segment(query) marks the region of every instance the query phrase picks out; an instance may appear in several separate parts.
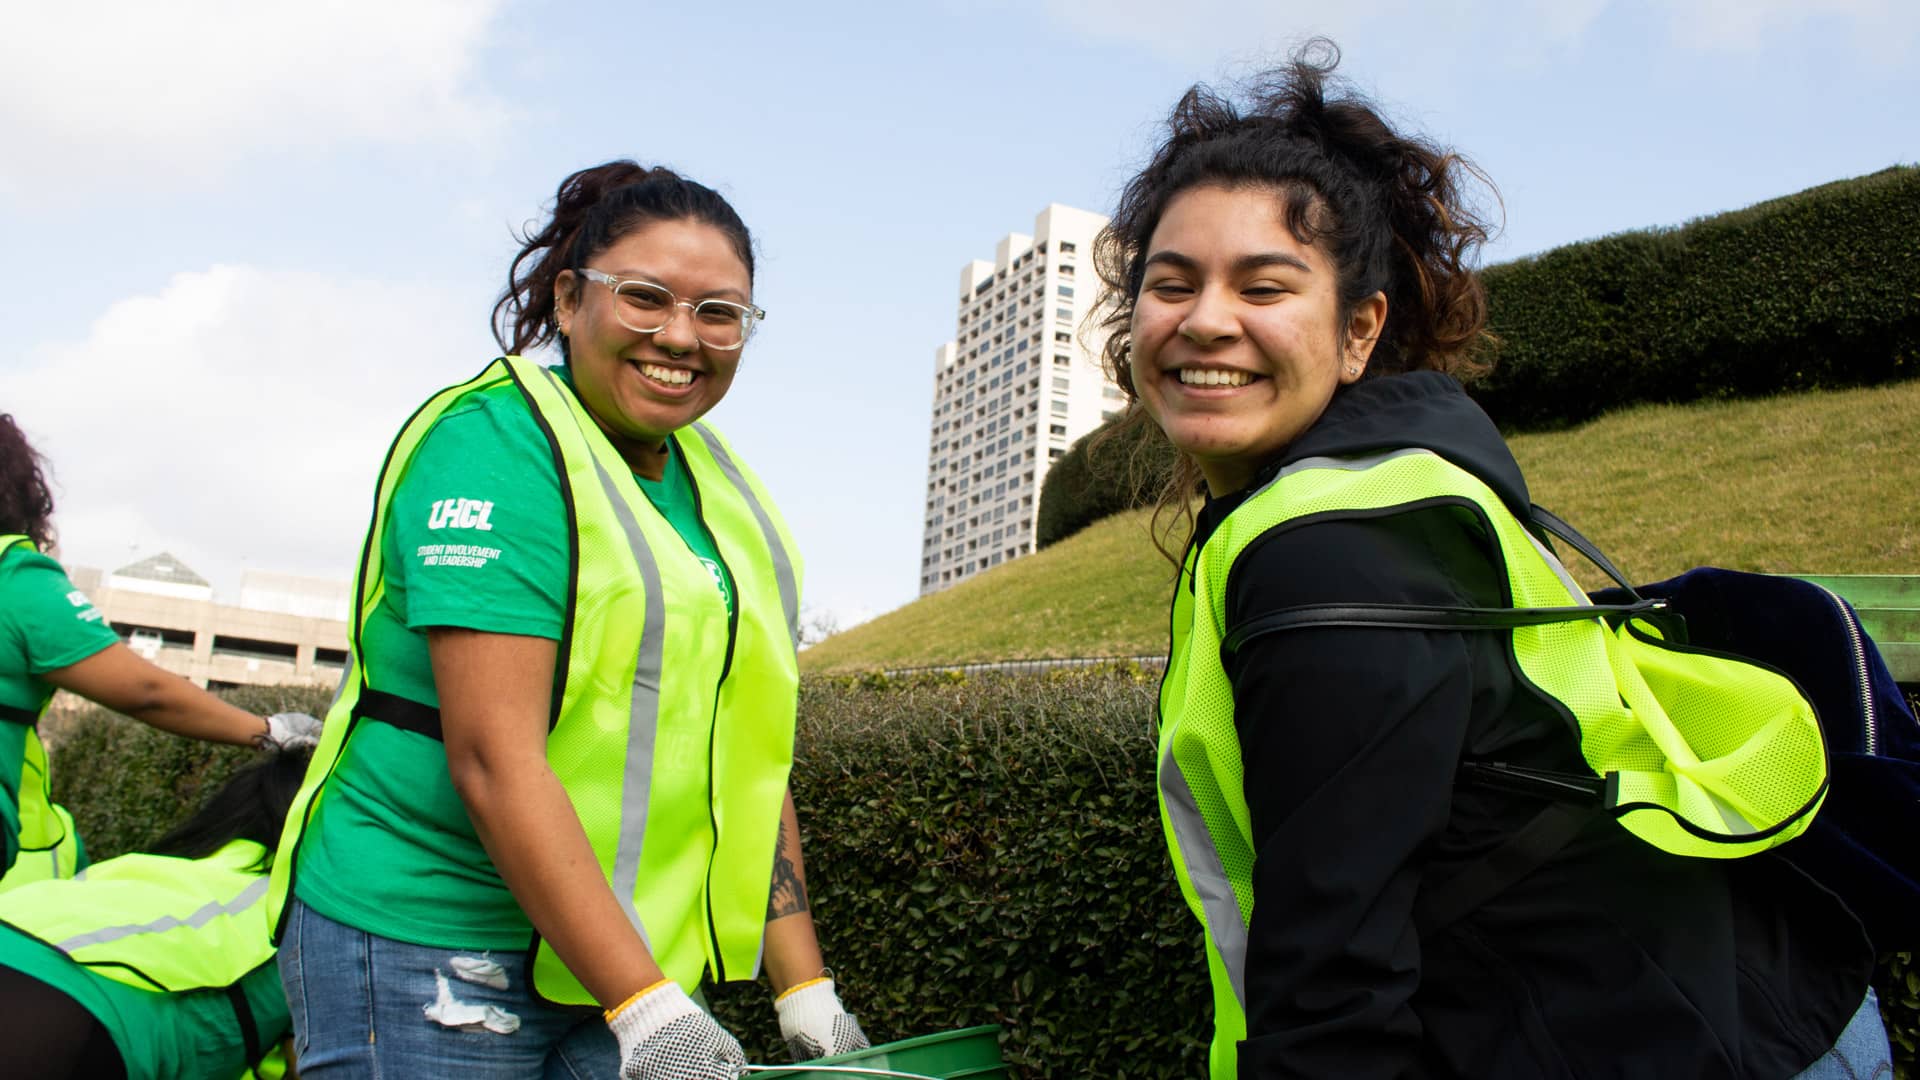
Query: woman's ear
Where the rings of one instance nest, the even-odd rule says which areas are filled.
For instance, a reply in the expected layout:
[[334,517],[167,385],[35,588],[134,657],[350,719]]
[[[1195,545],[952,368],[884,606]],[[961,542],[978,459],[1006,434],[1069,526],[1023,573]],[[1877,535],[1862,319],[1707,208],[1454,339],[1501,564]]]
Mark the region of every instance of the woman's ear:
[[1344,382],[1354,382],[1363,373],[1385,324],[1388,306],[1384,292],[1377,291],[1356,304],[1345,328],[1345,346],[1343,351],[1341,377]]
[[579,296],[579,278],[570,270],[563,270],[554,278],[553,293],[555,325],[562,336],[568,335],[577,305]]

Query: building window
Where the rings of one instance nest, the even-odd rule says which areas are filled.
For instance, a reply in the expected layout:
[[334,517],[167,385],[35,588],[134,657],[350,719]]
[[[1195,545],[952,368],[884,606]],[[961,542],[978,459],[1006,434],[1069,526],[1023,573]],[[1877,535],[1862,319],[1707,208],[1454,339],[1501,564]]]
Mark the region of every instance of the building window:
[[1073,242],[1061,241],[1058,246],[1060,254],[1071,254],[1076,252],[1076,246]]
[[1057,295],[1064,298],[1071,298],[1075,295],[1073,286],[1067,285],[1059,285],[1056,291]]
[[1049,424],[1049,431],[1050,435],[1058,437],[1064,437],[1067,432],[1065,424]]
[[1064,454],[1064,450],[1060,448],[1052,448],[1049,452],[1049,460],[1051,461],[1059,459]]
[[1071,321],[1072,317],[1072,311],[1068,308],[1059,308],[1056,313],[1057,319],[1064,321]]
[[1054,415],[1065,415],[1068,411],[1068,403],[1063,400],[1056,400],[1051,403],[1051,410]]

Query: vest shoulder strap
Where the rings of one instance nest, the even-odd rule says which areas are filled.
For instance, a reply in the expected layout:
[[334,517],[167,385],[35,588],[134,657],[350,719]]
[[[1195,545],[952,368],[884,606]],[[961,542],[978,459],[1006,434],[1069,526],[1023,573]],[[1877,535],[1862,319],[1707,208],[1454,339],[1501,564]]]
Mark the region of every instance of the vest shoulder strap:
[[242,1038],[246,1062],[249,1070],[261,1060],[263,1053],[257,1022],[245,994],[243,978],[225,986],[225,994],[234,1014]]

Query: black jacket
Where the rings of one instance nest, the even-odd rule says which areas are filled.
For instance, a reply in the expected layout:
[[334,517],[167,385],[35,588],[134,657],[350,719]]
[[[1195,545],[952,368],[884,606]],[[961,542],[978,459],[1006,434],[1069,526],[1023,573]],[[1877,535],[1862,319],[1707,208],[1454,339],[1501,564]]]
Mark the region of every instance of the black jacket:
[[[1598,815],[1559,854],[1471,913],[1423,937],[1412,921],[1423,888],[1474,862],[1536,816],[1546,801],[1455,783],[1463,757],[1586,773],[1568,716],[1518,671],[1509,633],[1315,628],[1255,638],[1229,661],[1257,857],[1247,971],[1248,1038],[1240,1047],[1241,1077],[1789,1078],[1829,1048],[1864,996],[1873,957],[1858,923],[1831,895],[1771,854],[1727,861],[1669,856]],[[1227,577],[1226,626],[1291,605],[1338,602],[1510,606],[1499,550],[1474,511],[1444,504],[1382,516],[1284,524],[1248,545]],[[1319,421],[1241,493],[1211,500],[1199,515],[1198,540],[1280,467],[1302,458],[1425,446],[1486,481],[1524,521],[1529,500],[1520,470],[1491,422],[1446,375],[1420,373],[1367,380],[1339,393]]]

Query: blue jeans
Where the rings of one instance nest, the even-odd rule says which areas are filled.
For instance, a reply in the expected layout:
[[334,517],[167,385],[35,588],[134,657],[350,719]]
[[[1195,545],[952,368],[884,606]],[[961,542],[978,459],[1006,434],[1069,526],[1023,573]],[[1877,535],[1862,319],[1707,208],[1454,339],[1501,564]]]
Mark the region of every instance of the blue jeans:
[[384,1080],[388,1078],[449,1077],[471,1080],[618,1080],[618,1047],[599,1011],[556,1008],[532,997],[526,953],[500,954],[413,945],[372,935],[326,918],[294,899],[277,959],[292,1016],[297,1066],[302,1080]]
[[1876,993],[1869,987],[1866,998],[1838,1039],[1834,1047],[1793,1080],[1880,1080],[1892,1077],[1891,1050],[1880,1013]]

